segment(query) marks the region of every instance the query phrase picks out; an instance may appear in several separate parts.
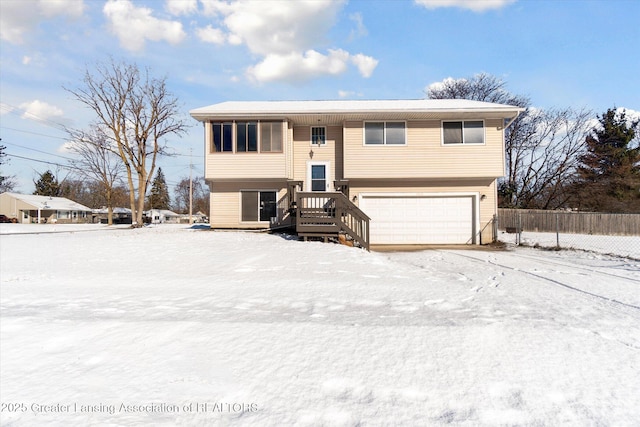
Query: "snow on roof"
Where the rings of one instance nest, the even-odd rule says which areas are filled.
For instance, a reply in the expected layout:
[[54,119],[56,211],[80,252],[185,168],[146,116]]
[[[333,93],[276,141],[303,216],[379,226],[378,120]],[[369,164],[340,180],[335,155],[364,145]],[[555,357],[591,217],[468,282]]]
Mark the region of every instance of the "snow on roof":
[[56,210],[75,211],[91,211],[91,209],[85,206],[66,198],[61,197],[57,197],[34,195],[28,195],[16,193],[7,193],[7,194],[32,206],[36,209]]
[[[119,207],[114,207],[113,209],[113,213],[116,214],[131,214],[131,209],[127,208]],[[97,209],[92,209],[92,212],[96,214],[107,214],[108,212],[108,208],[104,207],[103,208]]]
[[170,210],[162,209],[150,209],[152,210],[144,211],[145,214],[149,215],[153,213],[157,213],[161,215],[168,216],[180,216],[180,214],[178,214]]
[[241,115],[262,113],[267,114],[308,114],[357,113],[404,112],[502,112],[511,115],[524,110],[520,107],[494,103],[462,99],[418,99],[416,100],[328,100],[306,101],[229,101],[191,110],[190,113],[194,118],[199,119],[209,115]]

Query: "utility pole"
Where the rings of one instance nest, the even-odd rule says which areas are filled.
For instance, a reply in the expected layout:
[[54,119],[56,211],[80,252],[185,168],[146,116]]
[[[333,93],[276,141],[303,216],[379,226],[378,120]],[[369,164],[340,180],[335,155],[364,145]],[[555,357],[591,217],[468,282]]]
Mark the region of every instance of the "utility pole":
[[190,166],[189,187],[189,224],[191,225],[193,224],[192,209],[193,194],[192,173],[193,164],[192,159],[192,148],[190,148]]

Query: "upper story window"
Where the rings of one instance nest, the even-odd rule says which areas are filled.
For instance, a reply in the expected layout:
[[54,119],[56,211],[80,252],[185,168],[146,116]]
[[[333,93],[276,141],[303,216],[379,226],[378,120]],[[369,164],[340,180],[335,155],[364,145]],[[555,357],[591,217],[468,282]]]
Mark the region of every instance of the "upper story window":
[[314,145],[325,145],[326,143],[326,128],[323,126],[313,126],[315,127],[311,127],[311,144]]
[[406,139],[405,122],[389,122],[365,122],[364,127],[364,145],[406,145]]
[[261,130],[260,134],[261,136],[261,152],[282,152],[282,122],[261,122],[260,124]]
[[257,122],[236,122],[236,152],[258,152],[258,145]]
[[283,144],[282,139],[282,122],[212,122],[212,132],[211,153],[222,152],[235,153],[258,152],[282,152],[282,148]]
[[224,122],[222,123],[212,123],[213,131],[213,146],[212,152],[233,152],[233,122]]
[[484,122],[481,120],[477,120],[473,121],[452,121],[442,122],[442,132],[443,144],[451,145],[460,144],[484,144]]

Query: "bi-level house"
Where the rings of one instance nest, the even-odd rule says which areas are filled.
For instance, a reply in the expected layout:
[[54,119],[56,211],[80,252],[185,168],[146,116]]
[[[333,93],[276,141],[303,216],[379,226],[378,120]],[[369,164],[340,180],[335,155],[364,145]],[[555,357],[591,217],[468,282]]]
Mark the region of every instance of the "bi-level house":
[[497,213],[497,179],[505,174],[504,131],[523,109],[519,107],[475,101],[453,100],[380,100],[225,102],[193,110],[189,113],[204,125],[205,154],[205,177],[210,189],[211,201],[210,221],[212,228],[270,228],[291,225],[303,236],[343,235],[367,248],[371,244],[485,244],[495,239],[494,218]]

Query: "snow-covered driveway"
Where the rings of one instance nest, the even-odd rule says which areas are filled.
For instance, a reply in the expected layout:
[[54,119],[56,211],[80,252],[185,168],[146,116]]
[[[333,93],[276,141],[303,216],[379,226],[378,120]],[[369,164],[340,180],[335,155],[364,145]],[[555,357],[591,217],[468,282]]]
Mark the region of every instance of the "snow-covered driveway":
[[522,248],[505,251],[472,250],[371,253],[336,245],[298,242],[263,234],[206,232],[160,227],[147,229],[53,234],[0,236],[0,357],[2,425],[313,425],[636,425],[640,417],[640,262],[578,252],[545,252]]

